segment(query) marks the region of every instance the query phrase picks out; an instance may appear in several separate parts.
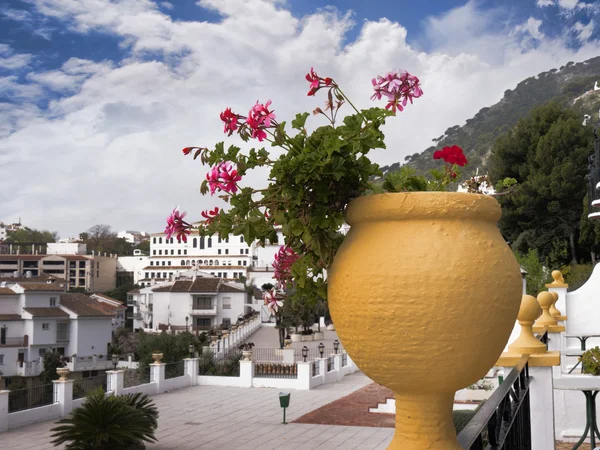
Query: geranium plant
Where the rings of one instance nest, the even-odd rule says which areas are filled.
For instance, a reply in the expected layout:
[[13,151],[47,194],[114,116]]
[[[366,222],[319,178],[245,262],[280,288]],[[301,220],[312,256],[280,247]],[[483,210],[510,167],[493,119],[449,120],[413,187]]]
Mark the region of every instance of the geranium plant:
[[[309,85],[309,97],[325,91],[325,107],[314,109],[313,114],[324,117],[328,123],[309,133],[306,127],[309,112],[300,113],[289,123],[278,119],[271,100],[253,105],[245,117],[227,108],[220,115],[226,135],[238,134],[245,142],[252,140],[282,149],[280,156],[274,157],[265,147],[251,148],[247,153],[234,145],[226,147],[222,141],[212,149],[201,147],[185,147],[182,152],[211,166],[200,188],[203,194],[217,195],[229,204],[228,210],[214,209],[202,212],[203,224],[198,228],[201,235],[217,234],[223,239],[231,233],[244,236],[247,243],[257,240],[264,245],[266,241],[277,242],[277,231],[281,230],[285,240],[275,259],[275,276],[281,288],[310,303],[326,297],[326,274],[344,237],[341,231],[346,207],[352,199],[366,194],[384,192],[441,191],[460,179],[460,168],[468,163],[463,151],[457,146],[447,147],[435,153],[433,157],[443,163],[443,167],[424,176],[407,167],[383,177],[379,167],[367,157],[371,150],[386,147],[382,128],[388,118],[396,115],[423,94],[419,78],[404,71],[396,71],[374,78],[372,100],[385,100],[385,106],[358,110],[333,78],[319,76],[312,68],[306,76]],[[193,228],[176,208],[169,217],[166,233],[184,241]],[[270,168],[267,187],[258,189],[244,185],[243,180],[248,171],[261,167]],[[266,299],[269,309],[276,312],[280,306],[274,292],[269,292]],[[340,120],[340,110],[347,104],[352,112]]]

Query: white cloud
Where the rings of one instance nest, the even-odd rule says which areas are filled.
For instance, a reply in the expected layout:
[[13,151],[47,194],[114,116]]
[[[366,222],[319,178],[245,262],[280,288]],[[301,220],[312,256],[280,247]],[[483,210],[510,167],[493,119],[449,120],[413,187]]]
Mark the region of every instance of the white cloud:
[[12,48],[7,44],[0,43],[0,69],[14,70],[22,68],[26,66],[31,62],[32,58],[32,54],[13,54]]
[[[17,78],[0,79],[0,89],[24,100],[11,106],[0,105],[0,167],[0,202],[3,206],[1,219],[7,221],[21,216],[29,226],[57,229],[64,235],[74,235],[96,223],[109,223],[118,229],[130,228],[161,229],[166,214],[178,203],[194,218],[216,202],[215,198],[199,196],[197,188],[206,169],[180,153],[186,145],[210,146],[225,138],[218,115],[227,105],[244,114],[255,101],[272,99],[278,119],[289,120],[297,111],[311,111],[325,99],[308,97],[304,74],[312,65],[321,74],[335,77],[359,107],[372,106],[370,78],[394,68],[404,68],[420,76],[425,94],[386,126],[388,149],[372,154],[381,165],[404,160],[406,155],[421,151],[450,126],[463,123],[480,109],[500,100],[504,92],[525,78],[572,61],[580,61],[597,55],[597,47],[589,42],[575,52],[564,42],[543,37],[534,18],[522,25],[520,31],[499,28],[503,11],[483,11],[473,2],[425,22],[425,37],[432,47],[427,53],[407,44],[407,31],[401,24],[385,19],[362,22],[358,40],[344,45],[346,34],[353,25],[352,17],[327,8],[300,18],[292,15],[284,2],[269,0],[200,0],[200,5],[222,15],[220,23],[178,22],[159,11],[156,3],[146,0],[35,0],[39,13],[67,20],[71,28],[84,32],[96,29],[118,35],[131,53],[120,63],[98,63],[74,58],[52,72],[31,72],[28,85],[19,84]],[[61,94],[43,112],[37,108],[37,99],[50,88]],[[265,172],[247,176],[248,182],[265,183]],[[151,61],[148,55],[161,53],[161,61]],[[322,123],[318,117],[310,117],[311,127]],[[533,37],[540,41],[534,46],[529,42]],[[241,143],[233,137],[228,143]]]
[[173,9],[173,4],[167,1],[164,1],[159,4],[164,8],[170,10]]
[[576,8],[580,2],[577,0],[558,0],[558,3],[561,8],[565,8],[566,9],[571,10]]
[[525,33],[529,34],[533,38],[539,40],[543,38],[544,36],[540,29],[541,24],[542,26],[542,21],[531,17],[523,24],[517,26],[513,29],[513,33]]
[[592,35],[594,28],[594,22],[592,19],[587,25],[583,25],[581,22],[577,22],[573,27],[573,30],[575,33],[578,41],[582,43],[588,41]]
[[555,5],[555,1],[553,0],[537,0],[536,4],[537,4],[538,7],[554,6]]

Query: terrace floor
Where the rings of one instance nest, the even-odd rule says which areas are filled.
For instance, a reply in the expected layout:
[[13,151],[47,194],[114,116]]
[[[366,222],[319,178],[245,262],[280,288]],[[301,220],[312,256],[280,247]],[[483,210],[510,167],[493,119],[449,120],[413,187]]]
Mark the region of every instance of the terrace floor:
[[[393,428],[383,428],[290,423],[282,426],[282,410],[279,406],[278,390],[265,388],[241,388],[206,386],[196,386],[152,397],[159,410],[158,444],[148,445],[149,449],[173,450],[177,449],[238,450],[258,450],[279,449],[294,450],[317,449],[357,449],[364,450],[385,449],[393,434]],[[292,391],[286,421],[291,422],[312,411],[349,394],[372,382],[360,372],[346,377],[341,382],[324,385],[310,391]],[[53,422],[43,422],[0,434],[0,447],[8,449],[32,450],[56,448],[50,444],[49,430],[53,427]]]

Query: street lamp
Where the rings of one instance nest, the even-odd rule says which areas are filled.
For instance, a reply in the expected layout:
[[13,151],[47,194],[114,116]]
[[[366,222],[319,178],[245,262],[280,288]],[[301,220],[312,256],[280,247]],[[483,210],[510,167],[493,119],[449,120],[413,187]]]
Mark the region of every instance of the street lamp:
[[115,372],[119,361],[119,356],[117,354],[113,354],[111,358],[111,359],[113,366],[113,370],[115,370]]
[[189,316],[186,316],[185,320],[186,324],[186,332],[188,332],[188,328]]
[[335,353],[336,354],[338,353],[339,345],[340,347],[340,342],[336,339],[333,343],[333,345]]
[[321,359],[322,358],[323,358],[325,347],[323,343],[321,342],[318,346],[319,351]]
[[193,358],[194,351],[195,349],[193,344],[189,344],[188,349],[190,356],[190,358]]
[[309,351],[308,347],[305,345],[302,349],[301,351],[304,363],[305,361],[306,363],[308,355]]

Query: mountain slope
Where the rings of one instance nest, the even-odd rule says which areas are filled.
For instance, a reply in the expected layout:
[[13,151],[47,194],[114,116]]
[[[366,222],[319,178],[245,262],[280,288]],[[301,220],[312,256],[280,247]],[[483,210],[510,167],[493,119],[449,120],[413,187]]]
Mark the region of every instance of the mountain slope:
[[593,88],[596,81],[600,84],[600,56],[577,64],[570,62],[559,69],[554,69],[526,79],[517,85],[515,89],[505,91],[503,98],[493,106],[482,109],[462,126],[457,125],[446,130],[443,136],[433,140],[434,145],[419,153],[406,157],[404,162],[382,167],[384,173],[396,170],[405,163],[421,172],[440,166],[438,161],[433,160],[433,152],[446,146],[455,145],[461,146],[469,160],[469,164],[462,173],[466,176],[470,176],[478,169],[485,174],[487,170],[487,164],[494,142],[498,136],[513,127],[519,119],[525,117],[534,106],[552,101],[556,101],[565,106],[572,107],[581,114],[582,120],[584,114],[590,114],[594,122],[598,121],[598,115],[600,107],[600,90],[594,91]]

